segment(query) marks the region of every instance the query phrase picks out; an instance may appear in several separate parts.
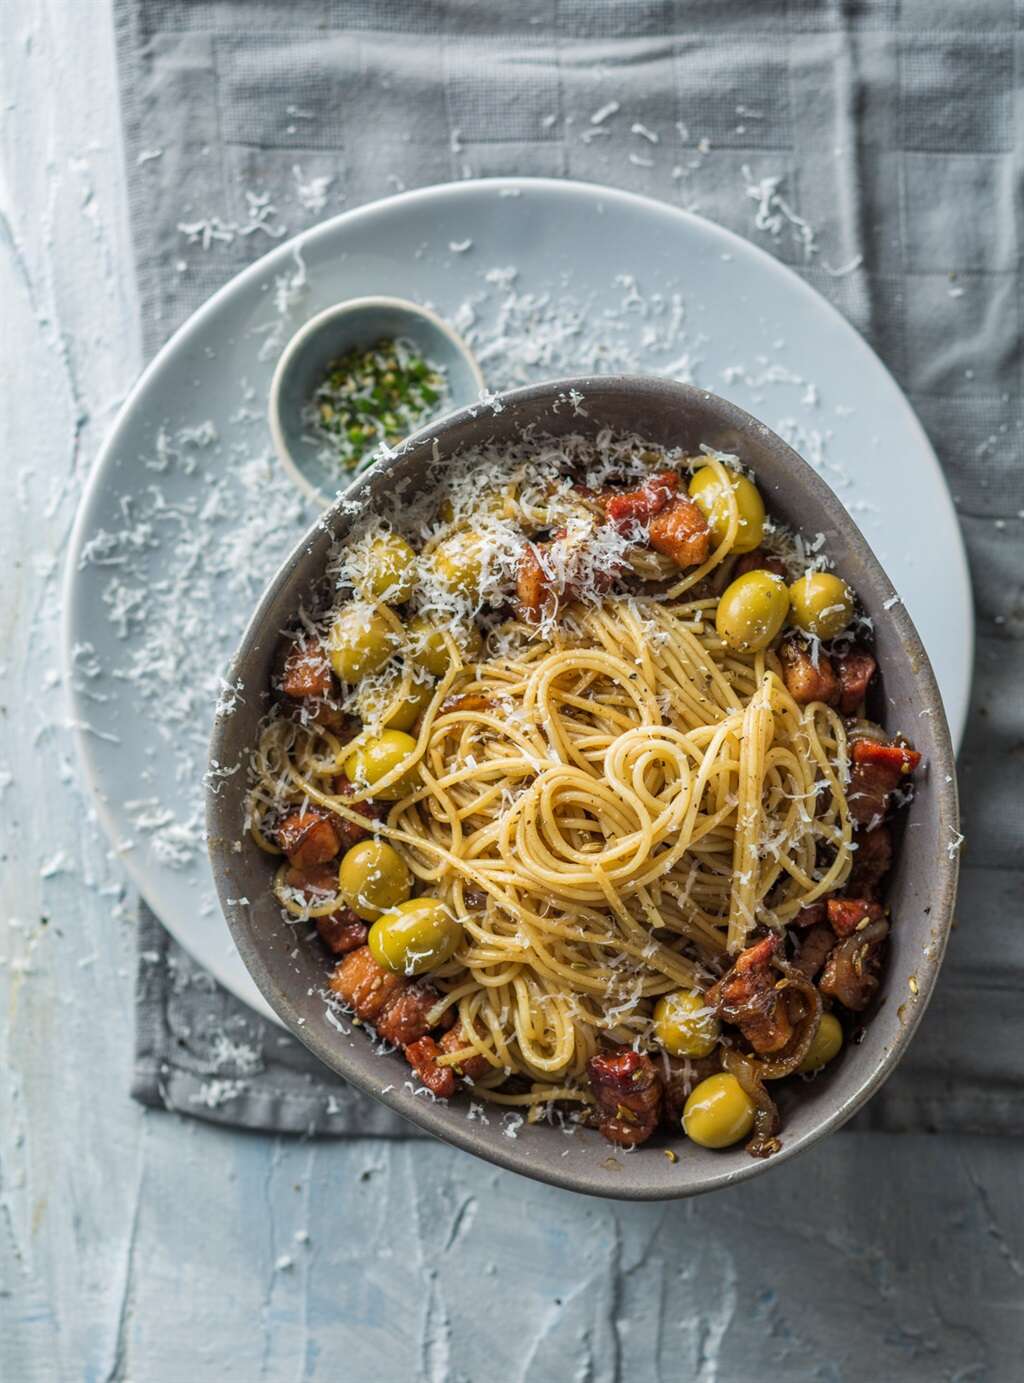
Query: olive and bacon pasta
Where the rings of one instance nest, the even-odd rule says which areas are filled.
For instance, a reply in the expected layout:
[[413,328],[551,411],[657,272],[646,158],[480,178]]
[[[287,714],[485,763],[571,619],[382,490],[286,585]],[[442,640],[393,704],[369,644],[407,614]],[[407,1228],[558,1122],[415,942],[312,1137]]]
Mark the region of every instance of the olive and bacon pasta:
[[522,1109],[531,1121],[553,1110],[595,1124],[613,1143],[635,1148],[662,1122],[709,1148],[747,1141],[755,1156],[775,1151],[780,1120],[770,1083],[826,1066],[877,991],[889,918],[879,893],[893,853],[888,816],[903,800],[919,755],[865,718],[865,698],[877,670],[854,594],[817,549],[770,520],[755,482],[732,456],[675,453],[607,433],[480,450],[439,464],[437,484],[359,515],[332,555],[321,605],[302,612],[285,647],[253,765],[248,822],[257,845],[280,858],[272,886],[288,920],[311,922],[336,960],[327,992],[404,1053],[420,1084],[441,1099],[469,1086],[474,1098]]

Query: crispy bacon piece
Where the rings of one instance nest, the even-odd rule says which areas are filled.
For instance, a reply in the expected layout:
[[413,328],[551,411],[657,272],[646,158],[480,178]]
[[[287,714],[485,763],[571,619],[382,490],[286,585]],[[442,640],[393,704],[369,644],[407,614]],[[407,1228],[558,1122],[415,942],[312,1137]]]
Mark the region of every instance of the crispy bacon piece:
[[811,980],[816,977],[836,943],[835,933],[825,921],[814,925],[802,936],[799,950],[793,964],[794,968]]
[[[459,1076],[474,1080],[478,1079],[492,1069],[490,1062],[478,1053],[462,1060],[459,1064],[452,1068]],[[444,1036],[439,1044],[443,1054],[450,1054],[468,1046],[468,1042],[464,1035],[461,1022],[457,1022]]]
[[807,648],[795,640],[787,640],[780,646],[779,653],[785,685],[790,694],[800,706],[819,701],[829,705],[835,704],[840,694],[840,685],[831,660],[823,651],[819,650],[817,667]]
[[277,827],[276,834],[278,843],[287,855],[292,865],[302,871],[328,862],[337,856],[341,848],[341,842],[330,815],[316,808],[310,808],[289,814]]
[[839,710],[843,716],[852,716],[864,700],[871,682],[877,669],[877,663],[872,655],[861,649],[853,649],[847,653],[836,658],[835,663],[839,681]]
[[872,829],[855,833],[854,840],[857,846],[853,859],[853,866],[846,884],[846,890],[855,897],[875,898],[881,882],[891,867],[893,855],[892,832],[886,824],[880,824]]
[[652,519],[649,529],[650,546],[669,558],[682,568],[700,564],[706,560],[711,547],[711,531],[701,510],[688,498],[678,497]]
[[776,989],[779,976],[770,963],[781,940],[779,934],[771,934],[741,952],[730,971],[708,991],[708,1002],[714,1006],[722,1018],[738,1027],[755,1052],[763,1054],[779,1051],[787,1045],[792,1035],[793,1025],[789,1015],[785,992]]
[[858,825],[870,828],[882,822],[887,814],[892,793],[907,780],[920,762],[921,756],[917,751],[895,743],[882,743],[868,739],[857,739],[851,747],[851,777],[847,795],[851,816]]
[[430,1029],[427,1016],[440,997],[430,984],[412,982],[381,967],[365,945],[346,956],[337,966],[329,981],[329,986],[355,1014],[362,1021],[373,1024],[382,1039],[402,1048],[420,1041]]
[[337,965],[328,982],[328,986],[355,1014],[361,1021],[375,1024],[389,1002],[408,983],[403,977],[387,971],[376,962],[368,947],[364,946],[350,953]]
[[661,1081],[650,1057],[629,1049],[618,1053],[599,1053],[588,1061],[588,1073],[598,1109],[600,1131],[606,1139],[621,1146],[634,1147],[643,1143],[653,1132],[658,1122],[662,1095]]
[[781,558],[768,554],[761,548],[757,548],[752,551],[743,555],[736,561],[732,574],[733,580],[754,570],[763,570],[783,578],[788,576],[786,565]]
[[338,870],[328,862],[303,869],[292,865],[288,869],[285,875],[285,882],[289,888],[300,894],[306,906],[320,905],[338,894]]
[[332,953],[342,955],[366,945],[369,927],[352,909],[346,907],[324,917],[315,918],[316,929],[321,939]]
[[888,921],[880,920],[871,923],[861,932],[857,932],[837,944],[828,957],[818,986],[822,994],[836,1000],[850,1010],[857,1012],[866,1008],[879,987],[882,948],[889,929]]
[[285,662],[282,680],[282,689],[286,695],[294,699],[328,696],[332,688],[332,679],[330,666],[322,649],[313,641],[299,640],[294,645]]
[[864,930],[867,925],[884,917],[884,910],[879,903],[857,898],[830,898],[828,902],[828,920],[833,931],[841,938],[848,937],[858,930]]
[[606,518],[621,531],[627,532],[636,525],[646,525],[669,504],[679,487],[679,476],[674,472],[666,471],[649,476],[640,488],[632,491],[612,491],[603,499]]
[[[344,818],[334,816],[332,821],[339,836],[341,852],[346,851],[370,834],[370,824],[365,828]],[[367,818],[371,825],[377,815],[377,805],[371,800],[364,800],[350,805],[353,811]],[[344,773],[335,776],[333,783],[335,795],[348,797],[353,794],[356,788]]]
[[516,592],[516,607],[520,618],[529,623],[538,623],[545,609],[553,599],[550,580],[543,568],[533,544],[526,543],[521,551],[517,567]]
[[429,985],[420,983],[407,983],[391,997],[375,1023],[378,1034],[386,1041],[398,1046],[406,1046],[417,1041],[428,1033],[431,1025],[427,1021],[427,1016],[439,999],[439,993]]
[[448,1098],[455,1093],[456,1079],[453,1068],[436,1064],[441,1053],[440,1045],[431,1037],[425,1036],[404,1047],[404,1055],[421,1083],[438,1098]]
[[807,928],[827,922],[827,903],[822,899],[801,908],[792,921],[791,925],[800,928]]

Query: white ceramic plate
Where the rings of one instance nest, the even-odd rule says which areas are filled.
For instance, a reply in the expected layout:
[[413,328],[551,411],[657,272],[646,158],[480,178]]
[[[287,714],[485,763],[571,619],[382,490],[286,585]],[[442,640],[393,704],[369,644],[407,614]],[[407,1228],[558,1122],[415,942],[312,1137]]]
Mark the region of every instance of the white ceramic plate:
[[313,314],[344,298],[376,293],[404,296],[433,306],[470,341],[492,389],[593,370],[661,373],[692,381],[736,401],[781,433],[824,475],[859,525],[905,602],[931,657],[956,743],[967,711],[973,628],[966,561],[950,497],[926,436],[893,379],[859,335],[812,289],[768,253],[700,218],[633,195],[564,181],[501,178],[409,192],[338,217],[277,248],[226,285],[180,329],[145,372],[126,403],[91,477],[70,546],[65,609],[68,680],[84,771],[106,828],[143,895],[182,945],[234,993],[268,1014],[231,942],[218,906],[201,834],[206,747],[218,682],[264,583],[300,536],[311,515],[271,458],[264,403],[275,359],[293,331]]

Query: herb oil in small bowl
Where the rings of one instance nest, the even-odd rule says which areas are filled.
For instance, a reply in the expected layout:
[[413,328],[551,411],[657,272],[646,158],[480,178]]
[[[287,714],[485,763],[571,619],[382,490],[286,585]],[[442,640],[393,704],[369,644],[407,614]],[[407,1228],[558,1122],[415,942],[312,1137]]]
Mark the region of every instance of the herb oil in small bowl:
[[428,422],[476,401],[485,387],[482,374],[467,346],[438,316],[418,305],[398,299],[378,297],[352,300],[320,312],[299,330],[282,353],[270,387],[269,423],[277,455],[302,491],[326,504],[374,459],[380,446],[392,448]]

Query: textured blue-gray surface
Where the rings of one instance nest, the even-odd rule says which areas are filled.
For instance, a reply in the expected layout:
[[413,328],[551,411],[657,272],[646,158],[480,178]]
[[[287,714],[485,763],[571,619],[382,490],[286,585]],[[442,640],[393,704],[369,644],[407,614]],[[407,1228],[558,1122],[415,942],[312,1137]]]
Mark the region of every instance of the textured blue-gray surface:
[[[614,184],[697,210],[766,246],[797,269],[868,336],[909,394],[935,444],[957,503],[971,560],[979,621],[974,707],[962,758],[966,851],[957,934],[937,998],[906,1064],[858,1121],[861,1128],[1020,1132],[1024,1120],[1016,1093],[1022,1069],[1017,1033],[1024,943],[1004,922],[1021,900],[1022,807],[1016,779],[1024,738],[1020,695],[1024,487],[1019,376],[1017,57],[1024,39],[1010,4],[813,3],[809,1],[556,3],[496,8],[463,3],[220,0],[117,0],[129,188],[146,348],[152,351],[210,292],[271,243],[263,229],[247,233],[262,206],[287,207],[290,234],[333,212],[405,188],[457,178],[507,173],[562,175]],[[245,1126],[336,1132],[404,1130],[199,976],[172,943],[154,941],[152,918],[144,917],[141,969],[136,1097]],[[246,1031],[258,1054],[241,1069],[209,1044],[214,1015]],[[908,542],[928,545],[908,514]]]
[[[0,304],[0,547],[4,560],[0,805],[6,862],[0,876],[0,1370],[4,1383],[278,1383],[282,1379],[393,1383],[546,1383],[550,1380],[842,1383],[1013,1383],[1021,1377],[1024,1232],[1022,1161],[1016,1138],[845,1133],[754,1183],[689,1204],[632,1206],[592,1202],[499,1173],[431,1140],[321,1139],[252,1135],[142,1108],[124,1095],[132,1072],[135,910],[125,908],[119,864],[73,780],[60,677],[60,569],[82,481],[144,358],[132,272],[109,6],[68,0],[8,0],[0,19]],[[964,762],[973,843],[951,971],[952,1016],[915,1043],[959,1091],[998,1086],[1009,1105],[1020,1042],[1019,957],[1014,935],[1022,898],[1011,790],[1020,703],[1012,676],[1020,579],[1008,495],[957,479],[978,587],[983,640],[974,727]],[[989,352],[986,312],[972,308],[977,331],[949,341],[992,393],[988,414],[972,398],[952,439],[936,435],[951,473],[983,446],[1011,480],[1019,474],[1015,356]],[[851,25],[904,23],[929,34],[996,33],[1019,67],[1020,38],[1012,4],[850,5]],[[222,4],[220,21],[288,27],[284,4]],[[1002,516],[1015,547],[991,554],[982,538]],[[483,6],[465,5],[459,23],[484,26]],[[1014,383],[992,390],[990,354]],[[725,5],[687,11],[721,24]],[[657,12],[672,27],[679,10],[664,5]],[[209,4],[188,11],[209,25]],[[792,24],[813,10],[792,5]],[[342,13],[324,0],[321,19]]]

